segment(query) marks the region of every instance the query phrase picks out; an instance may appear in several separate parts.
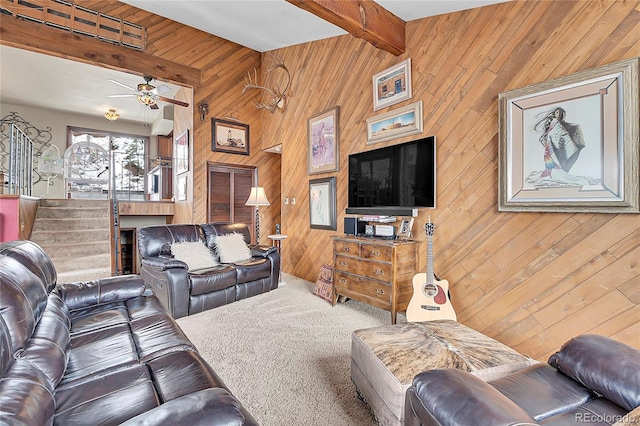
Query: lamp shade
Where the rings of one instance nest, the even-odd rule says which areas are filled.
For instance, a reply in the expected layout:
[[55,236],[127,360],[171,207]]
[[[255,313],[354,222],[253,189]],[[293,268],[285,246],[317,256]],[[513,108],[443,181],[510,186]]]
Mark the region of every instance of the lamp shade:
[[245,205],[250,206],[269,206],[270,204],[266,196],[265,191],[263,187],[252,187],[249,197],[245,204]]

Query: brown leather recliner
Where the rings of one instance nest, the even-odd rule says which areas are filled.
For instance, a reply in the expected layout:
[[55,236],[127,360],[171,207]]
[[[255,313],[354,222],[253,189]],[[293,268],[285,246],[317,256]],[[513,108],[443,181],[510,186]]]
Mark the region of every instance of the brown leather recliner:
[[472,426],[531,425],[572,425],[579,423],[606,425],[629,418],[629,412],[640,406],[640,351],[610,338],[597,335],[581,335],[570,340],[545,363],[537,364],[491,382],[485,382],[465,371],[453,369],[438,369],[422,372],[416,376],[406,394],[405,413],[405,425]]
[[202,242],[215,257],[216,250],[215,237],[232,233],[242,234],[246,243],[250,242],[250,233],[246,224],[236,223],[211,223],[202,225],[192,224],[178,224],[147,226],[137,229],[137,243],[141,261],[141,276],[174,318],[178,318],[207,310],[276,289],[279,281],[280,267],[280,256],[276,247],[248,244],[252,255],[251,259],[226,264],[222,263],[205,269],[189,270],[187,264],[174,258],[171,253],[171,245],[180,242]]
[[62,284],[57,284],[57,275],[50,258],[38,245],[29,241],[0,243],[0,423],[4,425],[82,425],[141,424],[148,425],[173,424],[258,425],[253,418],[232,394],[219,377],[200,356],[196,349],[137,275],[117,276],[94,281]]

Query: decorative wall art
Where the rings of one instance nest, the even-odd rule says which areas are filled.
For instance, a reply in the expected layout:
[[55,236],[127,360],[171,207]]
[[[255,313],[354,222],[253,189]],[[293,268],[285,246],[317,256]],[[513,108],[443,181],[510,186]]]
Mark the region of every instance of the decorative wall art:
[[335,171],[339,170],[339,159],[338,155],[339,147],[339,107],[335,107],[308,118],[308,175]]
[[410,58],[373,76],[373,91],[374,111],[387,107],[412,98],[411,73],[411,61]]
[[639,192],[639,124],[640,120],[638,103],[640,58],[634,58],[499,94],[499,211],[592,212],[615,213],[627,212],[640,213]]
[[212,118],[212,151],[238,154],[243,155],[250,155],[249,130],[249,125],[238,122],[224,120],[220,119]]
[[417,102],[371,118],[367,119],[367,144],[371,144],[381,142],[414,134],[422,133],[423,129],[422,101]]
[[189,133],[187,129],[185,132],[178,136],[175,142],[174,149],[175,150],[174,155],[176,163],[175,170],[176,168],[176,174],[180,174],[185,172],[189,170]]
[[312,229],[337,230],[336,189],[336,177],[327,178],[313,179],[309,181],[309,197],[310,219],[310,226]]

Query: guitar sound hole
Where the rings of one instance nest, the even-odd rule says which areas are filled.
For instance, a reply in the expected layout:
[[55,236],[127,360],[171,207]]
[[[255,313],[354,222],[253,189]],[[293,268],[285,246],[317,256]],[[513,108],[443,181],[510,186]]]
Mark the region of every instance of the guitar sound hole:
[[424,287],[424,291],[427,296],[430,297],[435,297],[438,293],[438,289],[436,285],[432,284],[426,284]]

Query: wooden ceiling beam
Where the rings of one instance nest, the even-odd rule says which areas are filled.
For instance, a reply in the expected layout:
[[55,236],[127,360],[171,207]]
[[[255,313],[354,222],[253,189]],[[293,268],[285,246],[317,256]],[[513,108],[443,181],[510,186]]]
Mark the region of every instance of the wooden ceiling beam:
[[122,47],[90,37],[8,16],[2,18],[2,26],[0,26],[0,44],[48,54],[127,72],[138,73],[142,75],[149,75],[156,79],[195,87],[199,87],[201,83],[201,71],[197,69],[154,56],[134,49]]
[[363,39],[370,43],[377,48],[384,50],[396,56],[403,54],[405,50],[405,29],[406,23],[401,19],[371,0],[346,1],[342,0],[285,0],[288,2],[321,18],[347,31],[355,37]]

